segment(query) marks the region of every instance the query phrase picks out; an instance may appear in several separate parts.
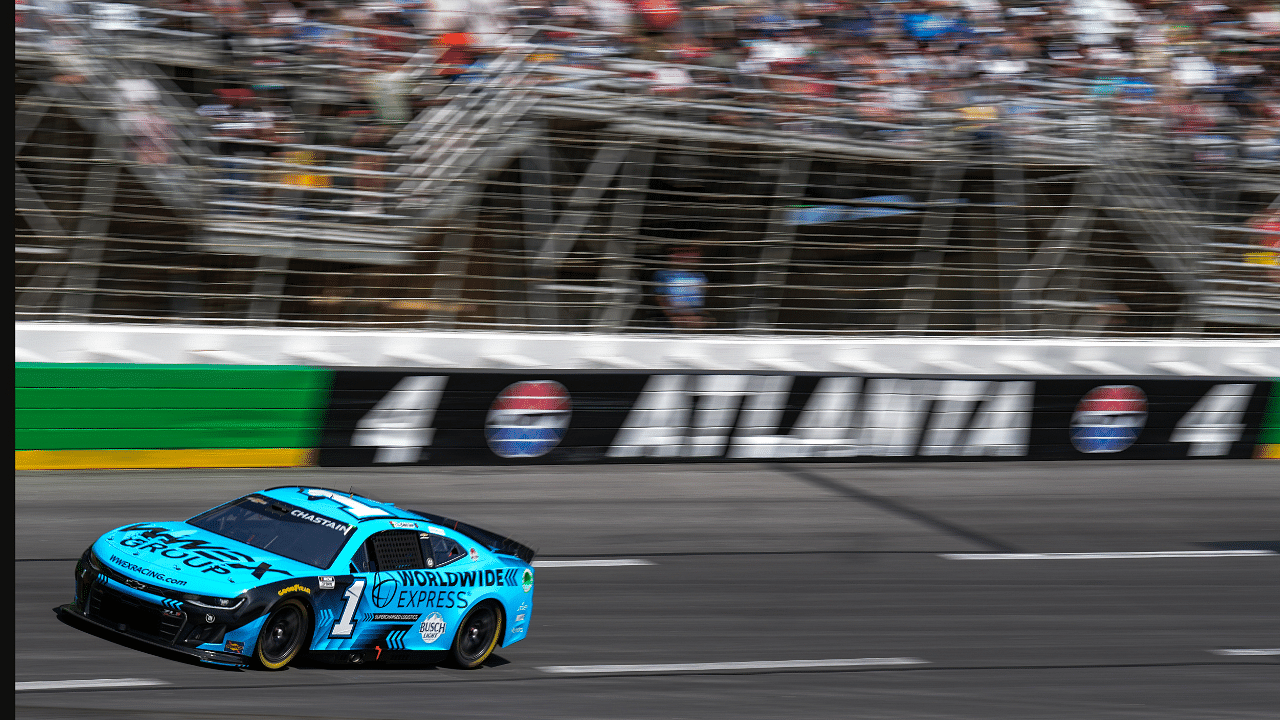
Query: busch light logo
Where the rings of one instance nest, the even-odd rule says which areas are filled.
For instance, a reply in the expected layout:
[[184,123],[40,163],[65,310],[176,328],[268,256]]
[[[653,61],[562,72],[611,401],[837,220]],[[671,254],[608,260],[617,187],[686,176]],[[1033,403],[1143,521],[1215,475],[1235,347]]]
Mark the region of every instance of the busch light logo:
[[443,635],[447,627],[447,625],[440,614],[436,612],[433,612],[422,619],[418,629],[421,637],[424,642],[429,644],[434,642]]
[[487,416],[485,434],[488,445],[495,454],[504,458],[533,458],[545,455],[560,443],[564,436],[571,417],[571,404],[569,394],[561,384],[553,381],[520,381],[507,387],[495,399]]
[[1114,453],[1122,451],[1134,444],[1145,425],[1147,414],[1147,398],[1140,388],[1130,385],[1109,385],[1095,388],[1087,393],[1077,405],[1071,421],[1071,442],[1082,453]]

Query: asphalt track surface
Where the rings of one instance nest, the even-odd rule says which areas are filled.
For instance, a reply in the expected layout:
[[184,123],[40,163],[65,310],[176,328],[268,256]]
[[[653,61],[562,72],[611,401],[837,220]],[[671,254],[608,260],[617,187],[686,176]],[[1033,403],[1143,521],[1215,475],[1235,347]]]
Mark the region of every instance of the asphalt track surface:
[[[1280,656],[1261,653],[1280,647],[1280,555],[959,560],[948,553],[1093,553],[1280,549],[1280,465],[1254,460],[1171,463],[797,464],[357,470],[56,472],[18,474],[15,493],[15,707],[18,718],[765,718],[1196,719],[1280,717]],[[133,649],[62,624],[50,609],[70,599],[73,561],[99,533],[128,521],[180,519],[246,491],[293,482],[348,488],[499,529],[540,549],[539,560],[646,560],[649,565],[543,567],[538,570],[531,635],[473,672],[426,666],[293,667],[280,672],[216,670]],[[75,689],[67,680],[144,680],[151,685]]]

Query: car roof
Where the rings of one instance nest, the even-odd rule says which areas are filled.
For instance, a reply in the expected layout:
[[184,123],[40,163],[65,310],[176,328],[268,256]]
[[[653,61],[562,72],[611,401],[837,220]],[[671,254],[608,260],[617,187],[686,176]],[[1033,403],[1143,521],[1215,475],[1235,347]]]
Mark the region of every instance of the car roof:
[[256,494],[283,501],[311,512],[347,522],[359,522],[371,520],[402,519],[424,520],[418,513],[397,507],[392,503],[372,499],[349,490],[343,491],[317,486],[274,486]]
[[399,508],[392,503],[374,500],[351,491],[341,491],[319,487],[294,485],[273,487],[258,493],[267,497],[289,503],[302,509],[337,520],[361,522],[372,520],[415,520],[450,529],[478,542],[491,551],[514,556],[530,564],[537,551],[517,541],[457,520],[428,512]]

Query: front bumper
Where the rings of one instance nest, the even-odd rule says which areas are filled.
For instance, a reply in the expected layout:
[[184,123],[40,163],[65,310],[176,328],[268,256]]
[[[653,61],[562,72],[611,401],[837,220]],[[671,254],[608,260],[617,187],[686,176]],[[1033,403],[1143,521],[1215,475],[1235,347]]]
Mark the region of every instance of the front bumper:
[[71,604],[66,604],[53,609],[59,616],[72,618],[76,621],[86,623],[109,633],[127,638],[131,641],[162,650],[184,655],[207,663],[240,667],[249,667],[249,661],[247,657],[233,653],[207,650],[166,643],[138,633],[130,632],[127,626],[122,630],[120,626],[111,624],[85,614]]

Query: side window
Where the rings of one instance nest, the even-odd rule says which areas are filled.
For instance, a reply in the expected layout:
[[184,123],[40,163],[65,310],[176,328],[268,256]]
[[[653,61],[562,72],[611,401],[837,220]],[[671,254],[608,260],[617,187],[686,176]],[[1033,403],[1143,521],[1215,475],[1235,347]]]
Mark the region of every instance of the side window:
[[358,548],[353,557],[351,563],[351,569],[352,573],[361,573],[372,572],[373,568],[369,552],[369,542],[367,541]]
[[423,533],[419,533],[423,556],[427,559],[427,567],[431,568],[445,565],[455,561],[466,555],[466,551],[457,542],[442,535]]
[[426,567],[418,540],[418,532],[413,530],[391,530],[375,534],[365,543],[365,550],[370,557],[370,571],[390,571],[410,569],[420,569]]

